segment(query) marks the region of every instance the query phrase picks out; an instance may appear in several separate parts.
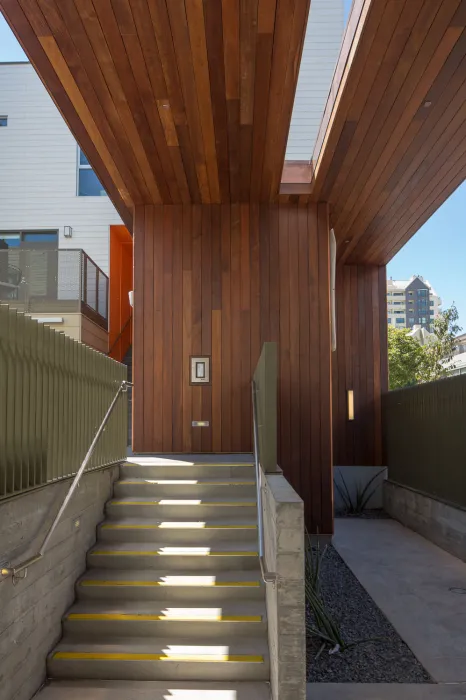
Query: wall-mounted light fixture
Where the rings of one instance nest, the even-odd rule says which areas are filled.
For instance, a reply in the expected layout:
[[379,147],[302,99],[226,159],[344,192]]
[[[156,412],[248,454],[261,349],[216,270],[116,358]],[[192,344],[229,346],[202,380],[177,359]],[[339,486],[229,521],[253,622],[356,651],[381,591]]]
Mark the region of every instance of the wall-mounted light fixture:
[[64,237],[67,238],[71,238],[72,236],[72,227],[70,226],[64,226]]
[[354,420],[354,392],[352,389],[348,389],[350,390],[347,390],[347,418],[350,422]]

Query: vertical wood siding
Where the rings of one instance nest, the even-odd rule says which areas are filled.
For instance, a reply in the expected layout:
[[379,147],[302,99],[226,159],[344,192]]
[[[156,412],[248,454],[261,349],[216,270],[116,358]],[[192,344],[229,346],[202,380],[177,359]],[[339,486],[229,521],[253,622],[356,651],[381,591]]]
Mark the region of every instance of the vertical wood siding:
[[[328,205],[324,204],[304,206],[282,205],[225,204],[221,205],[138,206],[135,217],[135,255],[134,368],[135,379],[133,449],[138,452],[252,451],[251,380],[264,341],[279,342],[279,465],[308,505],[308,524],[314,531],[332,532],[331,386]],[[212,356],[211,386],[189,386],[189,357],[200,354]],[[192,420],[209,420],[209,428],[191,428]]]
[[[382,433],[381,394],[387,391],[388,379],[386,292],[386,267],[345,265],[337,268],[336,291],[337,338],[337,350],[332,356],[333,374],[333,425],[334,465],[382,465]],[[355,421],[347,421],[347,389],[354,389]]]

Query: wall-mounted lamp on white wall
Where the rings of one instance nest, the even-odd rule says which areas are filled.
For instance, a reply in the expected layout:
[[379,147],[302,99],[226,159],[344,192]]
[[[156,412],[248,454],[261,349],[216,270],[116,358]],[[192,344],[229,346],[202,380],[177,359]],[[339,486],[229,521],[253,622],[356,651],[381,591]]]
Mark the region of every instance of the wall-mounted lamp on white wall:
[[352,389],[348,389],[350,390],[347,390],[347,418],[350,422],[354,420],[354,392]]
[[64,237],[67,238],[71,238],[72,236],[72,227],[70,226],[64,226]]

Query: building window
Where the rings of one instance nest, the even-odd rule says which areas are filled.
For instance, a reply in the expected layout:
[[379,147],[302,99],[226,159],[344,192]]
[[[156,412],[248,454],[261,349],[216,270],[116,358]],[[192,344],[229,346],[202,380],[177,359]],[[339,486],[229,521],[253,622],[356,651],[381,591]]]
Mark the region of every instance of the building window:
[[396,321],[397,324],[403,324],[405,321],[405,319],[403,318],[397,318]]
[[391,324],[391,319],[389,316],[388,320],[388,324]]
[[30,248],[39,247],[46,244],[48,248],[58,248],[58,231],[26,231],[6,232],[4,233],[0,231],[0,250],[9,248],[24,247]]
[[106,196],[106,192],[103,187],[92,168],[87,158],[80,148],[78,146],[78,181],[77,192],[78,196]]
[[0,127],[6,127],[8,124],[8,117],[3,115],[4,116],[0,116]]
[[409,319],[408,317],[408,323],[410,324],[414,324],[414,317],[410,317]]
[[418,291],[418,295],[421,296],[427,296],[428,292],[428,290],[426,289],[420,289],[416,291]]
[[434,301],[432,300],[430,300],[430,306],[434,306]]
[[430,310],[430,316],[434,316],[434,310]]

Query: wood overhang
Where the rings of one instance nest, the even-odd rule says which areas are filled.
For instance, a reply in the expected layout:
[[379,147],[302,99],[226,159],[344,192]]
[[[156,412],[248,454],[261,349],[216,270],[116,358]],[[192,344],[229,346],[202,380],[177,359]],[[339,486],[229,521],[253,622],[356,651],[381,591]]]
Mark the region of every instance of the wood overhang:
[[312,199],[330,201],[340,260],[347,263],[386,264],[466,177],[466,0],[355,0],[313,157],[315,178]]
[[310,0],[0,0],[0,8],[127,225],[131,229],[133,208],[140,204],[181,203],[214,203],[242,201],[272,201],[278,195]]

